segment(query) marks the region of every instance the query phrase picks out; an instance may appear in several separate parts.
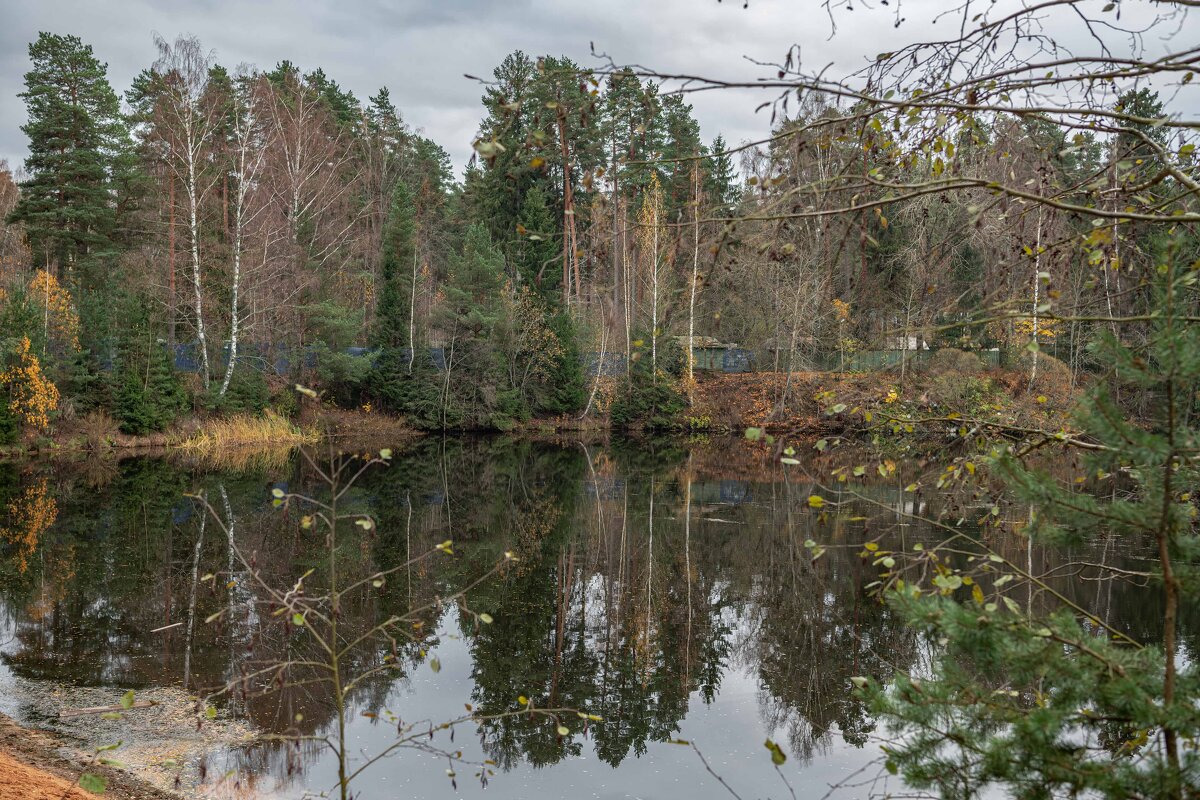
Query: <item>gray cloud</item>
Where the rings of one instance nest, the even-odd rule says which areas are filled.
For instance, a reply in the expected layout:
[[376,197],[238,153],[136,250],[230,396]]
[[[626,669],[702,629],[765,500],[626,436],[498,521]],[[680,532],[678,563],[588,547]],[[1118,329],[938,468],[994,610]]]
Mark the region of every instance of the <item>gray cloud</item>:
[[[307,70],[319,67],[362,100],[386,84],[407,122],[445,146],[457,167],[465,165],[481,111],[482,86],[463,77],[464,72],[484,77],[512,50],[570,56],[585,66],[598,64],[590,55],[590,42],[620,63],[638,63],[664,70],[751,79],[771,73],[745,59],[779,60],[791,44],[799,44],[807,67],[834,66],[836,71],[850,70],[876,54],[913,38],[941,33],[928,23],[948,0],[905,0],[906,24],[895,31],[889,8],[841,13],[838,35],[831,40],[829,22],[817,0],[753,0],[747,10],[739,0],[609,0],[588,3],[565,0],[367,0],[355,3],[326,0],[195,0],[185,3],[163,0],[0,0],[0,155],[19,165],[25,154],[24,107],[18,96],[28,64],[26,46],[42,30],[79,35],[109,67],[110,80],[119,93],[154,59],[153,32],[171,38],[180,33],[195,34],[229,69],[245,63],[267,68],[286,58]],[[720,133],[733,143],[763,137],[769,126],[768,112],[755,113],[755,106],[770,96],[760,91],[721,91],[690,95],[706,140]]]

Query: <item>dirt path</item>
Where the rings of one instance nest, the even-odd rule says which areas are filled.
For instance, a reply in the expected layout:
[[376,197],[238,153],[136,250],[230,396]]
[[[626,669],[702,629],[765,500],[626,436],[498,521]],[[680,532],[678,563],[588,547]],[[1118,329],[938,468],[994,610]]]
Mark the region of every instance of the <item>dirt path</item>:
[[176,796],[148,785],[130,774],[106,767],[87,765],[88,758],[53,734],[22,728],[5,715],[0,715],[0,800],[95,800],[98,796],[72,786],[84,771],[103,777],[108,785],[102,797],[110,800],[178,800]]

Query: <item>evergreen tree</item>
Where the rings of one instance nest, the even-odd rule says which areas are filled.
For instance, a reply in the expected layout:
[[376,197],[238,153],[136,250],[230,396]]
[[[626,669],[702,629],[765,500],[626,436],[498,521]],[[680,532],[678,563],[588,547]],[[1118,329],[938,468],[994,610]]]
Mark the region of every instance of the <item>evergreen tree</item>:
[[380,285],[377,305],[375,343],[382,348],[400,348],[409,346],[414,265],[416,257],[414,237],[415,229],[415,208],[413,194],[404,181],[397,183],[393,195],[388,219],[383,234]]
[[[1146,576],[1162,589],[1162,646],[1141,643],[1074,606],[1073,602],[996,551],[963,562],[934,551],[924,554],[932,579],[896,585],[887,598],[927,639],[944,645],[920,679],[901,673],[889,689],[864,678],[854,679],[889,725],[888,766],[915,789],[933,789],[945,797],[979,797],[999,787],[1018,797],[1194,797],[1200,789],[1200,758],[1193,744],[1200,736],[1200,711],[1195,704],[1200,668],[1181,648],[1181,602],[1200,587],[1200,541],[1194,497],[1200,488],[1200,470],[1194,457],[1200,438],[1194,417],[1195,387],[1200,384],[1200,329],[1185,320],[1194,310],[1195,271],[1178,266],[1190,261],[1190,245],[1160,260],[1160,278],[1154,283],[1158,313],[1145,346],[1134,350],[1109,333],[1096,343],[1097,357],[1118,367],[1122,379],[1154,396],[1155,416],[1149,425],[1129,420],[1116,404],[1109,380],[1095,383],[1075,418],[1091,443],[1081,475],[1108,478],[1124,473],[1130,484],[1109,498],[1062,484],[1056,476],[1026,464],[1011,451],[1000,453],[995,464],[1012,492],[1034,510],[1025,532],[1037,544],[1076,546],[1092,534],[1112,536],[1129,548],[1145,542],[1156,557],[1146,558]],[[1022,603],[999,588],[1015,576],[1063,602],[1048,616]],[[877,550],[871,557],[892,562],[894,556]]]
[[417,253],[414,239],[416,210],[412,190],[402,181],[396,185],[387,226],[384,232],[381,283],[377,308],[375,339],[378,351],[365,381],[367,391],[383,410],[404,415],[410,423],[422,428],[437,427],[439,406],[438,381],[423,343],[423,337],[419,340],[414,326],[413,313],[414,266]]
[[78,37],[43,33],[28,48],[33,67],[25,76],[26,90],[19,95],[26,101],[29,122],[21,128],[29,136],[29,155],[25,162],[30,178],[22,184],[22,193],[9,219],[25,224],[35,264],[54,271],[74,290],[92,283],[79,274],[102,256],[111,255],[116,222],[113,189],[117,153],[127,149],[128,135],[120,116],[118,100],[107,79],[106,67]]
[[513,418],[521,416],[522,411],[505,379],[501,355],[492,336],[493,331],[502,318],[505,258],[482,225],[474,224],[467,229],[461,254],[454,259],[445,288],[445,302],[441,314],[440,324],[446,338],[446,358],[451,372],[450,395],[444,398],[446,425],[505,429],[511,426]]
[[545,193],[535,184],[526,194],[522,203],[517,232],[520,238],[515,255],[516,270],[522,283],[535,291],[543,298],[554,301],[561,297],[557,286],[558,274],[553,265],[561,261],[561,246],[555,233],[558,227],[547,205]]
[[709,147],[704,166],[705,176],[705,190],[715,206],[718,213],[731,214],[739,199],[736,170],[726,142],[722,136],[718,135]]
[[155,334],[155,328],[146,310],[148,304],[145,298],[132,299],[125,304],[127,324],[125,336],[121,345],[116,368],[115,415],[123,432],[136,435],[165,429],[186,407],[186,394],[173,366],[170,354],[162,341]]

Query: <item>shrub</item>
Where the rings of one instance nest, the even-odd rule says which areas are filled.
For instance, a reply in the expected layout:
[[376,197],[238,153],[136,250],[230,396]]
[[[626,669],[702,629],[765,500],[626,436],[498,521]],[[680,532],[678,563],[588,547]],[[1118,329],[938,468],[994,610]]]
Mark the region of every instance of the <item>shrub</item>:
[[166,428],[187,405],[187,396],[178,376],[174,371],[167,351],[157,344],[143,345],[141,336],[136,336],[124,348],[120,358],[117,372],[114,411],[121,431],[134,436]]
[[228,388],[224,396],[214,393],[209,399],[207,405],[210,410],[225,413],[245,413],[260,416],[268,406],[270,399],[270,391],[262,372],[244,365],[241,369],[235,369]]
[[927,363],[924,371],[931,375],[938,376],[950,374],[955,374],[969,376],[981,375],[985,370],[985,366],[982,360],[974,353],[952,348],[944,348],[933,352]]
[[317,382],[324,389],[329,400],[344,408],[354,408],[360,404],[363,384],[371,370],[373,360],[333,349],[324,342],[319,342],[312,348]]
[[8,403],[3,396],[0,396],[0,444],[10,444],[17,441],[19,433],[19,424]]
[[670,429],[677,426],[679,413],[687,407],[687,401],[674,382],[660,372],[656,382],[645,372],[638,370],[633,373],[628,381],[622,386],[612,404],[610,414],[613,424],[622,428],[641,427],[654,430]]
[[994,390],[990,380],[970,375],[951,372],[934,377],[927,391],[929,399],[936,404],[958,411],[975,409],[989,402]]

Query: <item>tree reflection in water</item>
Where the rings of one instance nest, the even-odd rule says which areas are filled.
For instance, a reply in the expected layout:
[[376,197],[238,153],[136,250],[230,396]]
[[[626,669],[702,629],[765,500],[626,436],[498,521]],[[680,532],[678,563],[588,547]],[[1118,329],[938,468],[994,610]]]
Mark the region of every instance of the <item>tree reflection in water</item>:
[[[675,441],[648,441],[636,445],[544,444],[498,439],[422,440],[361,479],[341,502],[377,519],[377,532],[356,531],[339,548],[339,571],[363,575],[399,564],[449,538],[458,554],[402,570],[377,591],[345,606],[345,623],[360,630],[454,592],[493,568],[511,550],[520,558],[471,594],[470,606],[495,618],[489,626],[451,612],[422,616],[419,640],[392,651],[378,647],[358,653],[351,670],[366,671],[394,654],[400,667],[363,682],[352,698],[356,717],[388,709],[404,717],[403,687],[440,635],[460,635],[470,663],[460,695],[485,715],[511,711],[519,695],[542,707],[572,707],[599,715],[603,722],[574,722],[570,736],[561,736],[542,720],[516,715],[486,722],[477,731],[482,753],[502,770],[553,765],[591,753],[613,769],[680,735],[689,714],[722,701],[722,685],[737,672],[756,684],[759,730],[778,739],[801,763],[820,758],[835,743],[866,744],[876,725],[850,690],[851,675],[886,676],[911,667],[926,647],[868,592],[877,575],[857,546],[870,534],[903,549],[939,535],[904,516],[914,500],[902,490],[916,464],[858,487],[868,501],[844,497],[840,516],[819,525],[806,503],[813,487],[744,444],[725,442],[689,449]],[[257,613],[251,581],[240,581],[231,547],[254,555],[265,576],[279,586],[321,563],[321,544],[298,525],[299,511],[272,509],[271,487],[319,491],[303,461],[213,472],[160,460],[130,459],[102,469],[0,465],[0,529],[18,530],[32,491],[57,508],[57,517],[30,536],[6,536],[0,568],[0,597],[15,634],[2,656],[13,673],[30,679],[131,688],[157,686],[218,687],[248,674],[250,663],[286,658],[305,646],[285,624]],[[248,682],[222,702],[262,732],[312,734],[327,730],[334,710],[319,683],[262,693]],[[1129,583],[1091,585],[1063,575],[1057,587],[1091,612],[1149,640],[1161,615]],[[304,787],[321,748],[271,743],[249,749],[235,758],[242,769]],[[201,535],[201,515],[183,495],[205,490],[232,533]],[[1035,549],[1025,556],[1044,573],[1064,556]],[[1104,545],[1088,559],[1111,563],[1137,554]],[[992,545],[1024,552],[1027,543],[1016,535]],[[831,545],[814,561],[806,539]],[[604,780],[620,783],[621,768]]]

